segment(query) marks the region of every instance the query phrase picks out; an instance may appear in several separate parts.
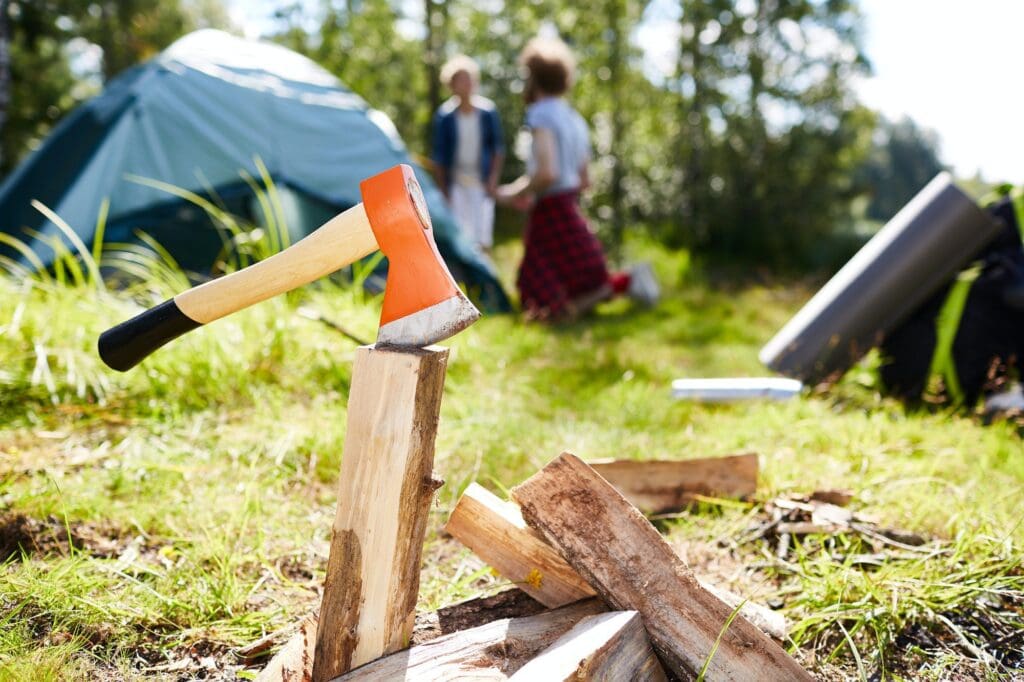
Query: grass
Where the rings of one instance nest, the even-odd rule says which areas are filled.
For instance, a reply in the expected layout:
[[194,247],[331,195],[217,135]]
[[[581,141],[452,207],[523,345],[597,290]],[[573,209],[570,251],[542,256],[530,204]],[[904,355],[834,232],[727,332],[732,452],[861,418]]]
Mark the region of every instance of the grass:
[[[1024,588],[1021,565],[1024,447],[1014,424],[983,425],[972,414],[911,411],[877,393],[869,370],[853,371],[838,388],[790,402],[711,406],[671,401],[668,386],[674,377],[762,375],[756,351],[812,292],[800,283],[715,282],[695,269],[687,256],[640,241],[629,244],[631,255],[651,259],[667,290],[664,303],[649,311],[615,301],[585,321],[552,328],[523,322],[514,316],[489,316],[453,339],[434,468],[443,479],[425,548],[420,609],[429,609],[500,588],[503,584],[467,551],[436,533],[464,486],[475,480],[497,492],[519,483],[564,449],[585,457],[686,458],[751,451],[761,453],[761,491],[751,504],[705,506],[662,527],[697,572],[757,601],[779,601],[793,626],[791,649],[823,678],[988,678],[1006,672],[983,651],[1008,628],[1023,628]],[[62,268],[64,281],[0,277],[0,515],[8,541],[20,526],[32,531],[0,566],[0,680],[231,677],[245,670],[229,649],[292,623],[314,606],[323,577],[343,438],[353,345],[338,333],[295,312],[308,305],[363,337],[373,338],[379,302],[328,281],[294,296],[275,299],[191,333],[125,375],[103,369],[93,349],[100,331],[173,292],[180,279],[167,263],[146,286],[112,294],[95,282],[87,265]],[[934,539],[925,553],[894,552],[881,566],[866,568],[834,557],[862,550],[855,537],[808,537],[780,561],[769,544],[736,542],[776,494],[848,487],[857,512]],[[505,282],[511,281],[518,247],[505,243],[496,254]],[[127,254],[142,271],[155,266],[136,251]]]

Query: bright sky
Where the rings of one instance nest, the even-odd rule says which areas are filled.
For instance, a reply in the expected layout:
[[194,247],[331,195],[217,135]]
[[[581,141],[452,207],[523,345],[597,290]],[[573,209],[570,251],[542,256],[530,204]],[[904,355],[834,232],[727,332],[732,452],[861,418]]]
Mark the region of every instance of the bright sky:
[[942,159],[954,166],[959,175],[970,175],[980,169],[986,179],[1024,184],[1024,86],[1020,77],[1024,62],[1024,1],[1012,0],[861,0],[867,22],[865,51],[873,63],[875,75],[858,86],[863,102],[891,117],[907,114],[923,126],[936,130],[942,141]]
[[[936,130],[941,140],[941,158],[964,177],[980,170],[986,179],[1024,184],[1024,90],[1019,73],[1024,65],[1024,0],[861,0],[866,25],[865,50],[874,67],[874,75],[856,86],[864,103],[894,119],[907,114],[921,125]],[[655,0],[636,35],[653,62],[672,63],[671,55],[678,32],[674,1]],[[251,37],[258,37],[270,24],[268,17],[277,0],[227,0],[236,23]]]

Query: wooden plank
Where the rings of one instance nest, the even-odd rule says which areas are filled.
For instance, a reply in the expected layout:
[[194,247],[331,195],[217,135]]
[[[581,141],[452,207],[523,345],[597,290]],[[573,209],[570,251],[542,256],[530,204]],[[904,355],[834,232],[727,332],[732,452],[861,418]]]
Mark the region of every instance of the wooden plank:
[[415,680],[419,682],[446,682],[452,679],[505,680],[538,653],[544,650],[583,618],[603,611],[606,607],[598,600],[593,598],[579,603],[527,617],[498,620],[472,629],[455,632],[374,661],[341,676],[338,680],[345,682],[391,680]]
[[525,520],[548,540],[609,605],[618,610],[638,610],[655,649],[667,669],[683,678],[693,677],[707,663],[706,680],[809,680],[813,679],[773,641],[739,615],[733,616],[730,607],[699,585],[694,576],[646,518],[595,471],[570,453],[564,453],[512,492],[513,499],[519,503]]
[[756,493],[758,470],[758,456],[754,452],[722,457],[681,460],[600,460],[587,462],[593,468],[635,506],[647,514],[664,513],[679,510],[695,501],[694,495],[726,497],[744,497]]
[[478,484],[472,483],[466,490],[449,517],[445,530],[475,553],[499,573],[529,595],[549,608],[556,608],[593,595],[594,591],[562,558],[540,534],[528,527],[522,517],[517,505],[502,500]]
[[549,647],[517,671],[510,679],[515,682],[533,682],[539,680],[555,682],[575,682],[629,680],[633,682],[667,682],[667,677],[651,646],[638,613],[634,611],[617,611],[586,617]]
[[362,347],[357,349],[348,407],[348,423],[341,467],[337,512],[334,523],[313,666],[313,682],[325,682],[353,668],[409,645],[419,584],[421,552],[429,508],[438,483],[432,478],[434,444],[448,352],[445,348],[405,349]]
[[[527,526],[517,505],[499,498],[474,482],[467,488],[453,510],[445,527],[448,532],[499,573],[542,604],[554,608],[594,595],[594,590],[538,532]],[[727,590],[713,586],[698,579],[701,586],[712,592],[732,608],[740,606],[743,615],[765,633],[782,641],[787,636],[788,624],[782,615]]]

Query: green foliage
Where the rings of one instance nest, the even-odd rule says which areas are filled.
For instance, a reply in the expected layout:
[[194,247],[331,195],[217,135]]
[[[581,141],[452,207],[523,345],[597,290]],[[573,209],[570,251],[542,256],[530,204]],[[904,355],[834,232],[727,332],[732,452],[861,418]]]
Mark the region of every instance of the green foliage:
[[857,188],[851,175],[867,148],[874,117],[855,102],[850,85],[852,78],[867,68],[860,50],[858,12],[855,2],[768,1],[722,2],[682,2],[680,50],[676,76],[680,93],[675,137],[681,174],[678,209],[681,220],[666,236],[670,240],[760,264],[808,264],[821,241],[842,230]]
[[71,70],[67,52],[67,43],[72,37],[71,33],[60,28],[54,20],[57,14],[56,3],[44,0],[39,2],[0,4],[7,11],[7,16],[0,19],[7,22],[10,80],[2,85],[9,88],[4,124],[0,130],[0,176],[9,172],[26,152],[37,147],[52,127],[82,99],[94,92],[96,88],[80,87]]
[[933,131],[920,128],[912,119],[904,118],[895,122],[882,118],[879,122],[872,143],[870,154],[858,171],[860,181],[868,188],[870,199],[865,211],[866,217],[879,221],[888,221],[921,189],[937,174],[945,168],[938,156],[939,136]]
[[[438,60],[461,51],[475,57],[482,67],[481,93],[496,101],[511,149],[523,121],[522,85],[515,59],[522,47],[546,25],[573,46],[579,60],[578,79],[569,98],[590,123],[594,147],[593,184],[585,203],[601,236],[616,250],[626,232],[639,224],[656,225],[656,235],[668,243],[766,265],[820,265],[833,237],[849,229],[850,204],[861,190],[853,172],[868,149],[874,116],[857,105],[849,83],[868,67],[860,51],[858,14],[855,2],[740,2],[732,0],[680,2],[678,57],[674,74],[653,75],[633,34],[650,8],[645,0],[608,0],[586,8],[557,0],[424,4],[431,26],[412,31],[398,4],[387,0],[325,4],[312,14],[296,3],[283,10],[277,39],[326,65],[355,91],[390,114],[415,153],[428,152],[426,129],[432,107],[441,96],[434,87]],[[506,165],[506,179],[523,171],[522,162],[513,155]]]
[[[33,0],[14,0],[0,4],[6,11],[9,38],[10,68],[10,100],[0,139],[0,175],[8,173],[25,154],[35,148],[52,128],[79,103],[98,92],[102,84],[126,69],[152,57],[180,36],[199,27],[229,27],[229,20],[223,7],[210,0]],[[99,73],[90,73],[82,67],[91,48],[100,49]],[[75,59],[82,62],[73,68]]]
[[[429,153],[429,123],[434,106],[448,94],[436,81],[441,60],[459,51],[475,56],[483,70],[482,93],[497,102],[511,150],[524,118],[516,57],[526,41],[542,30],[555,31],[574,47],[579,59],[578,80],[569,98],[590,123],[595,154],[591,170],[593,186],[583,203],[616,259],[626,233],[648,225],[663,242],[740,262],[771,266],[819,266],[845,247],[851,227],[851,203],[866,187],[896,187],[899,183],[855,173],[869,148],[875,116],[856,104],[850,80],[868,69],[861,51],[858,5],[854,0],[821,3],[810,0],[684,0],[657,7],[646,0],[607,0],[585,7],[559,0],[510,0],[500,3],[447,2],[399,3],[394,0],[323,0],[319,3],[280,2],[270,37],[314,59],[391,118],[417,159]],[[68,70],[68,44],[100,46],[104,79],[146,58],[192,27],[227,22],[211,0],[177,0],[173,2],[45,0],[22,5],[11,26],[16,108],[3,135],[6,168],[84,96],[98,87],[98,78],[82,83]],[[675,17],[678,36],[672,73],[650,66],[636,30],[654,15]],[[506,166],[506,180],[523,170],[513,154]]]
[[[273,38],[290,48],[307,55],[336,75],[354,92],[367,99],[370,105],[384,111],[393,121],[406,142],[415,145],[423,139],[423,131],[432,112],[423,104],[426,100],[426,73],[423,67],[423,46],[419,39],[406,37],[398,29],[398,22],[405,20],[402,14],[403,5],[385,0],[357,0],[341,3],[325,0],[317,12],[309,13],[304,5],[297,3],[285,6],[276,13],[281,24]],[[311,31],[306,28],[310,23],[318,26]]]

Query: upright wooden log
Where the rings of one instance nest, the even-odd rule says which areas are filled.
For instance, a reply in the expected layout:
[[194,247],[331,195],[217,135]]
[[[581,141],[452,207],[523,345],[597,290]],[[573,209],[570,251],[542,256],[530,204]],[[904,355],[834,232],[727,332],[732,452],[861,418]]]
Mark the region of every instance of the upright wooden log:
[[587,463],[610,483],[628,500],[642,511],[649,514],[676,511],[695,501],[697,495],[735,497],[751,496],[756,492],[758,471],[758,456],[754,452],[730,456],[682,460],[614,460],[592,461]]
[[436,347],[414,350],[362,347],[357,350],[348,407],[348,424],[341,467],[338,501],[316,642],[313,670],[313,682],[327,682],[353,668],[409,645],[419,584],[420,560],[428,511],[437,484],[432,477],[434,444],[447,359],[447,349]]
[[[483,487],[473,483],[465,491],[453,510],[445,527],[446,531],[475,553],[501,575],[513,582],[525,592],[550,609],[594,595],[595,591],[538,532],[527,526],[516,504],[502,500]],[[759,629],[778,640],[786,639],[788,627],[786,620],[781,614],[729,591],[698,579],[698,583],[732,608],[740,607],[740,613]]]
[[509,679],[514,682],[534,682],[540,680],[551,682],[586,682],[628,680],[632,682],[667,682],[667,677],[651,646],[638,613],[634,611],[615,611],[587,617],[521,668]]
[[670,671],[685,679],[693,677],[707,662],[706,680],[781,681],[813,679],[781,647],[738,614],[731,618],[733,609],[699,585],[691,572],[647,519],[603,478],[575,456],[564,453],[512,492],[528,524],[537,529],[614,609],[639,611],[656,652]]
[[603,611],[605,606],[593,598],[588,600],[532,616],[499,620],[474,628],[455,632],[376,660],[354,670],[339,678],[339,682],[375,682],[389,680],[415,680],[419,682],[446,682],[453,679],[492,680],[504,680],[521,668],[524,664],[550,645],[582,619]]

